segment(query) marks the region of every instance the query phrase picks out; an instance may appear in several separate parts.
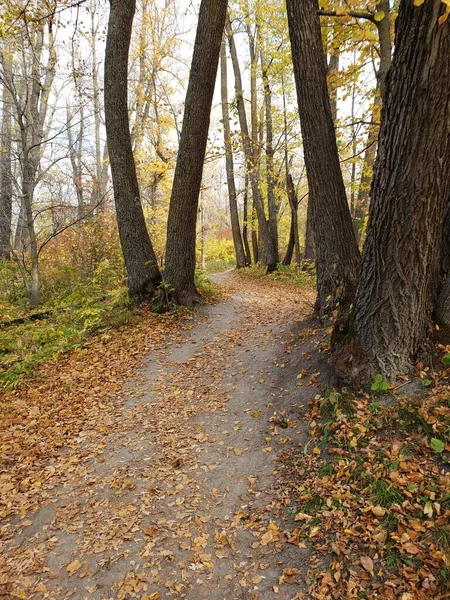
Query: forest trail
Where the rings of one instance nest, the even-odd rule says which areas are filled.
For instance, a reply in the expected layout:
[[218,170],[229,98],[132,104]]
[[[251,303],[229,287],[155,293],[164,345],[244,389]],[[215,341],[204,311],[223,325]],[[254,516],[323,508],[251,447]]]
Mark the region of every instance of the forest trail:
[[[52,463],[52,478],[34,511],[24,511],[1,524],[0,599],[109,600],[185,598],[189,600],[289,600],[307,598],[305,581],[308,553],[305,545],[292,533],[295,528],[290,507],[283,505],[283,486],[277,479],[277,454],[287,445],[305,442],[306,435],[299,408],[315,394],[314,386],[299,387],[297,376],[302,369],[313,375],[317,367],[308,354],[308,339],[301,335],[303,319],[311,312],[313,293],[293,286],[255,284],[244,290],[239,276],[229,272],[215,278],[229,289],[227,298],[213,306],[202,307],[181,337],[169,338],[166,344],[148,355],[140,371],[123,385],[121,402],[114,406],[98,430],[81,431],[72,447],[61,450]],[[71,466],[61,479],[57,471],[62,464]]]

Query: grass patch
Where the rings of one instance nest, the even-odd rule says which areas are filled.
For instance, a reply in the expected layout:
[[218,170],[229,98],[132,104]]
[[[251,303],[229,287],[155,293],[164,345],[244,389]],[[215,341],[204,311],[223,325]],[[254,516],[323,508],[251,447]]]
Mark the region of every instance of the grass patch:
[[390,508],[395,503],[400,504],[405,500],[405,496],[397,489],[382,479],[374,479],[369,487],[369,493],[373,503],[384,508]]

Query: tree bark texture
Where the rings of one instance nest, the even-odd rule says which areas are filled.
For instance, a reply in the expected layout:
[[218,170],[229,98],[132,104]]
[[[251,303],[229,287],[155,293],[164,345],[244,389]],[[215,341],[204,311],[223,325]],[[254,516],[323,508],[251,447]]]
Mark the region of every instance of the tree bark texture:
[[225,40],[223,39],[221,46],[220,65],[221,63],[221,94],[223,123],[227,181],[229,196],[229,202],[232,233],[236,258],[236,267],[239,268],[245,267],[246,263],[245,255],[240,226],[237,202],[237,197],[234,174],[234,167],[233,150],[231,140],[231,134],[228,95],[227,68],[227,61]]
[[314,239],[313,225],[312,208],[311,202],[308,200],[306,221],[305,242],[304,252],[303,259],[310,261],[315,261],[316,257]]
[[286,0],[292,53],[307,173],[315,243],[318,293],[316,309],[320,316],[336,306],[344,313],[349,308],[354,298],[359,264],[359,253],[353,229],[341,171],[328,92],[326,67],[322,42],[317,0]]
[[450,120],[450,22],[439,26],[438,19],[444,7],[439,0],[428,0],[418,8],[409,0],[401,0],[397,22],[396,41],[392,66],[387,76],[378,153],[375,167],[367,236],[362,257],[361,274],[356,296],[353,321],[343,354],[337,353],[336,366],[352,380],[368,380],[378,373],[391,380],[411,367],[412,361],[426,334],[426,326],[430,316],[429,289],[440,257],[446,199],[450,184],[450,139],[448,127]]
[[183,123],[168,216],[165,280],[174,288],[174,297],[180,304],[191,305],[198,299],[194,281],[195,261],[196,224],[199,197],[211,110],[227,8],[227,0],[202,0],[199,12],[199,18],[185,104]]
[[152,298],[161,279],[157,261],[145,223],[131,142],[128,111],[128,57],[135,7],[135,1],[110,0],[110,11],[105,56],[105,75],[104,88],[105,116],[108,150],[110,161],[119,234],[128,280],[129,297],[138,302],[148,301]]

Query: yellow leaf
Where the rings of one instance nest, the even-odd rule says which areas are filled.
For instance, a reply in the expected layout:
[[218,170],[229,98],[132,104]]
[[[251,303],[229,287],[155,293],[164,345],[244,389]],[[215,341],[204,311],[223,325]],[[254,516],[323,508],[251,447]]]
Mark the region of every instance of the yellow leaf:
[[386,509],[380,506],[375,506],[371,508],[371,512],[376,516],[381,517],[385,515],[386,513]]
[[297,521],[310,521],[314,518],[310,515],[302,512],[299,512],[295,514],[294,520]]
[[424,2],[426,0],[414,0],[414,5],[417,6],[421,6]]
[[261,538],[261,544],[263,545],[267,545],[273,541],[274,539],[274,535],[272,530],[267,530],[269,531],[265,532]]
[[67,572],[71,575],[81,568],[82,564],[77,558],[76,560],[72,561],[67,567]]
[[374,20],[378,22],[382,21],[385,17],[385,12],[383,11],[378,11],[374,16]]

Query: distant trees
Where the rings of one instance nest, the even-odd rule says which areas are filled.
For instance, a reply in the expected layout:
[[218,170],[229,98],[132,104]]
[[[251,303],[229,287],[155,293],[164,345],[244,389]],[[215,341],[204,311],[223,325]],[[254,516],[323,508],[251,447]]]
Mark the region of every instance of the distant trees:
[[221,95],[225,153],[227,181],[228,190],[232,232],[236,258],[236,268],[243,268],[246,264],[246,259],[240,224],[237,200],[232,142],[231,137],[228,92],[227,63],[225,40],[222,40],[220,61],[221,71]]

